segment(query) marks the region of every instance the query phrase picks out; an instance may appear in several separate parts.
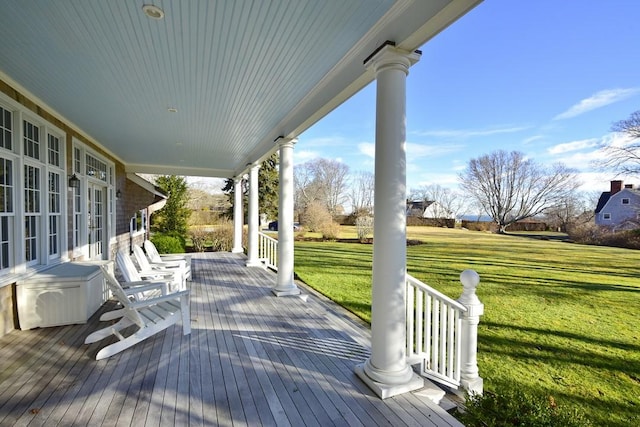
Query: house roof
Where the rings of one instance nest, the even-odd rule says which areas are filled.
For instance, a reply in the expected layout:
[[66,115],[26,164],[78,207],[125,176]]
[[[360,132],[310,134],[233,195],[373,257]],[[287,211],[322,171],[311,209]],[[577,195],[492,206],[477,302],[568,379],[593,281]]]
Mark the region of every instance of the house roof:
[[404,0],[360,0],[321,2],[315,0],[229,1],[156,1],[164,13],[163,19],[152,19],[143,12],[142,1],[67,0],[63,1],[26,1],[0,2],[0,78],[99,144],[125,164],[127,172],[229,177],[242,173],[249,164],[261,161],[274,151],[277,137],[294,138],[374,79],[373,75],[362,62],[388,39],[407,52],[415,50],[477,4],[481,0],[432,0],[428,2]]
[[597,214],[602,210],[610,198],[611,197],[611,193],[609,190],[608,192],[604,192],[600,195],[595,211],[596,215]]

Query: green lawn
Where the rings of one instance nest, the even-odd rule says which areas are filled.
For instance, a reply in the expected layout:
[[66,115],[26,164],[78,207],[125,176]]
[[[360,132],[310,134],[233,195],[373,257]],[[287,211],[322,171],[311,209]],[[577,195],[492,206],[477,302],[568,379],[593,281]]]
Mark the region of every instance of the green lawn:
[[[579,408],[588,414],[596,425],[617,426],[640,425],[640,291],[640,251],[590,246],[469,231],[421,227],[409,227],[409,238],[422,240],[425,244],[407,247],[408,273],[448,295],[457,298],[462,290],[458,278],[461,270],[473,268],[482,276],[478,296],[486,306],[479,328],[479,367],[487,390],[513,387],[553,396],[559,404]],[[372,246],[355,243],[297,241],[296,246],[296,273],[302,280],[366,320],[370,320],[370,299]]]

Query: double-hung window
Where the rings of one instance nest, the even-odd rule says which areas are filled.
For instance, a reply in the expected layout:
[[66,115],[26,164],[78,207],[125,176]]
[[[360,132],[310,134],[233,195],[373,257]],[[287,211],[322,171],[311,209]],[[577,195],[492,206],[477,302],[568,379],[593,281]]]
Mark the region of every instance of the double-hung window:
[[0,271],[5,271],[11,266],[12,254],[12,240],[14,229],[14,161],[11,152],[13,149],[13,115],[11,111],[0,107]]
[[62,178],[64,172],[61,168],[61,143],[60,138],[52,134],[48,134],[48,144],[47,148],[48,154],[48,164],[49,168],[48,173],[48,220],[47,224],[48,228],[48,254],[50,258],[56,258],[60,257],[61,249],[61,241],[62,209],[61,202],[62,194],[61,189],[64,182]]
[[25,260],[27,265],[37,264],[41,261],[39,251],[42,236],[40,224],[41,220],[41,184],[42,166],[40,162],[40,128],[27,120],[23,120],[23,151],[25,156],[24,173],[24,225],[25,247]]

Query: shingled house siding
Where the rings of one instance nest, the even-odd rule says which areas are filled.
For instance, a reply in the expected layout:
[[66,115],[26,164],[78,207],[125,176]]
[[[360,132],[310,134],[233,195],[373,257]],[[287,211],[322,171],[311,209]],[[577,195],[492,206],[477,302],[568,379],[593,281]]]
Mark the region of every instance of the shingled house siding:
[[[624,189],[612,195],[596,215],[596,224],[604,226],[608,226],[613,228],[624,227],[626,221],[637,221],[640,213],[640,193],[636,190],[628,189]],[[625,204],[621,203],[623,199],[629,199],[629,203]],[[609,219],[605,219],[605,214],[609,214]]]

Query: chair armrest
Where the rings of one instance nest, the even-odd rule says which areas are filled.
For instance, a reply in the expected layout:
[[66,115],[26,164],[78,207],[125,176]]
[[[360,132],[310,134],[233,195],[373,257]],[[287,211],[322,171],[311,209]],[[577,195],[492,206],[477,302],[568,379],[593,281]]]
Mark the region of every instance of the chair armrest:
[[158,304],[165,301],[176,300],[180,300],[184,297],[188,297],[190,293],[189,289],[188,290],[180,291],[158,297],[151,298],[139,301],[132,302],[131,305],[132,308],[141,308]]
[[127,287],[123,289],[125,294],[129,295],[150,290],[158,289],[162,289],[169,286],[168,282],[157,281],[153,282],[145,281],[139,282],[130,282],[126,283]]
[[175,277],[175,271],[163,270],[157,269],[159,270],[149,270],[139,271],[138,273],[141,277],[145,277],[156,278],[159,276],[169,277],[171,278]]
[[178,260],[174,261],[151,262],[152,267],[169,268],[186,268],[186,262],[183,260]]

